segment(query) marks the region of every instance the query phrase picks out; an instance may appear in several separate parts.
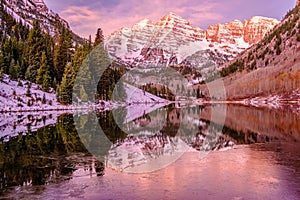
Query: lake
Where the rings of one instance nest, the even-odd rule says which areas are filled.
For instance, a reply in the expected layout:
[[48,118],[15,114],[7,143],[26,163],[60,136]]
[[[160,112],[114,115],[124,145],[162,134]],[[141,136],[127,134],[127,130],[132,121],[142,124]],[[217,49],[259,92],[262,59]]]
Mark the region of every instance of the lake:
[[20,113],[3,115],[0,124],[1,139],[0,146],[0,198],[13,199],[300,199],[300,132],[300,112],[288,106],[278,109],[259,108],[233,105],[184,106],[176,105],[133,105],[111,111],[97,111],[82,113],[46,113],[32,114]]

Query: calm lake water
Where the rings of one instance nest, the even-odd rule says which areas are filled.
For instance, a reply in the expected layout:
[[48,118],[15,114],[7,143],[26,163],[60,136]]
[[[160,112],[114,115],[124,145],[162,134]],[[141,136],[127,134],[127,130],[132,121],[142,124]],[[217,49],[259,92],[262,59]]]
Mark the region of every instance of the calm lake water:
[[[296,199],[300,199],[300,114],[289,108],[272,110],[264,108],[256,108],[230,105],[198,106],[183,108],[172,105],[163,107],[146,105],[133,105],[127,108],[110,111],[71,115],[67,114],[60,115],[55,124],[46,122],[56,120],[56,115],[48,114],[40,120],[37,115],[26,115],[18,116],[15,122],[5,123],[4,119],[0,121],[0,130],[10,130],[9,126],[13,125],[12,130],[25,130],[19,127],[26,118],[27,129],[21,133],[10,135],[1,134],[0,151],[0,198],[13,199]],[[101,127],[105,135],[106,143],[102,144],[103,135],[99,134],[96,123]],[[37,131],[32,127],[38,126]],[[41,126],[41,121],[45,126]]]

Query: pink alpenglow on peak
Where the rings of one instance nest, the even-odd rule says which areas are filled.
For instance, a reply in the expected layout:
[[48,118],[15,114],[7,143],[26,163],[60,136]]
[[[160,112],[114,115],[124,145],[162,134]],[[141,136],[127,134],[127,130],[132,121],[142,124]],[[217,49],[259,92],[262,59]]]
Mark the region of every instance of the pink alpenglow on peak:
[[243,22],[239,20],[235,20],[231,22],[209,26],[206,31],[194,26],[189,21],[171,12],[162,18],[157,22],[153,22],[149,19],[145,19],[134,25],[130,28],[124,28],[115,32],[106,38],[105,42],[105,46],[108,51],[111,58],[133,66],[142,65],[161,65],[165,66],[185,63],[185,59],[200,51],[205,52],[209,51],[212,56],[220,58],[217,64],[221,64],[233,58],[246,49],[262,40],[265,35],[275,26],[281,22],[275,19],[257,16]]
[[234,20],[233,22],[229,22],[224,24],[219,24],[208,27],[206,34],[206,38],[210,41],[220,43],[225,42],[234,43],[236,38],[240,38],[250,45],[252,45],[260,41],[265,35],[269,31],[275,26],[281,22],[277,20],[272,18],[256,16],[250,19],[243,22],[239,20]]

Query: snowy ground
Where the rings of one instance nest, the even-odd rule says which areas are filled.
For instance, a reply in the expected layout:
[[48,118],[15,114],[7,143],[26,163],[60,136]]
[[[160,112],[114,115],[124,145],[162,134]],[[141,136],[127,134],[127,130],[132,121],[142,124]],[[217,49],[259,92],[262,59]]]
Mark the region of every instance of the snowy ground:
[[170,101],[158,97],[142,90],[133,86],[128,84],[124,84],[127,97],[126,101],[128,105],[126,108],[127,109],[126,122],[129,122],[151,112],[167,105],[170,104]]
[[291,93],[281,94],[277,95],[273,95],[258,97],[245,99],[241,101],[237,102],[246,105],[257,107],[265,107],[277,109],[287,105],[295,106],[299,107],[300,105],[300,91],[298,90],[296,90]]
[[[41,91],[39,85],[31,83],[30,92],[30,96],[26,95],[28,88],[28,81],[20,81],[21,85],[18,85],[18,81],[14,81],[9,79],[8,75],[5,75],[3,80],[0,84],[0,112],[13,112],[24,111],[22,112],[28,111],[61,110],[68,110],[73,108],[70,106],[65,106],[58,103],[56,99],[56,93],[51,89],[49,93]],[[46,102],[42,102],[44,96],[45,98]]]
[[[72,105],[74,106],[68,105],[70,106],[63,105],[57,102],[55,93],[52,88],[49,92],[43,92],[38,84],[31,83],[30,91],[30,95],[31,96],[27,95],[28,91],[28,81],[20,81],[18,85],[18,81],[14,81],[10,79],[6,74],[3,80],[0,84],[0,112],[25,112],[36,111],[73,110],[96,109],[110,109],[120,105],[117,103],[113,103],[101,101],[99,104],[90,103],[88,104],[78,106]],[[127,92],[127,98],[124,103],[127,105],[138,104],[146,104],[168,103],[169,101],[158,97],[128,84],[125,84],[126,94]],[[42,101],[45,96],[45,102]]]
[[169,101],[165,99],[160,98],[154,95],[144,91],[138,88],[128,84],[124,84],[125,89],[127,96],[126,102],[129,104],[149,103],[168,103]]
[[[128,106],[128,112],[126,118],[127,122],[133,120],[143,115],[166,105],[170,102],[169,101],[158,97],[133,86],[126,84],[127,99],[122,103],[116,103],[101,101],[97,104],[93,103],[88,103],[79,106],[73,105],[65,106],[67,105],[61,105],[56,99],[56,95],[52,88],[49,93],[43,92],[38,84],[31,83],[30,91],[30,95],[26,94],[28,93],[27,81],[19,81],[21,82],[11,80],[7,75],[4,75],[3,81],[0,81],[0,111],[1,115],[0,120],[0,138],[4,138],[6,140],[19,134],[24,134],[30,131],[35,131],[42,127],[56,123],[59,116],[66,113],[88,112],[92,110],[108,110],[124,105]],[[45,102],[42,101],[45,96]]]

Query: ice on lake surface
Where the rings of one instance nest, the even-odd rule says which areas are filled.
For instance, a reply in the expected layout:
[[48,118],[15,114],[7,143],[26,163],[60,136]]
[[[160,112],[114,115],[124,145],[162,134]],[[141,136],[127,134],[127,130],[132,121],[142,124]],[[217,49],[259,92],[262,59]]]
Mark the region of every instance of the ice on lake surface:
[[[170,105],[165,107],[139,108],[139,112],[132,110],[133,106],[123,109],[94,113],[98,123],[111,143],[101,150],[101,155],[91,155],[94,151],[89,151],[91,147],[97,148],[101,145],[96,132],[90,131],[88,136],[78,132],[74,123],[74,116],[70,114],[53,115],[48,123],[48,118],[43,119],[44,127],[40,126],[39,120],[31,120],[33,124],[24,129],[17,128],[24,125],[18,122],[9,122],[18,130],[23,130],[20,134],[6,135],[1,138],[0,149],[0,171],[1,187],[0,195],[5,198],[46,199],[200,199],[300,199],[300,133],[299,114],[291,109],[274,110],[228,105],[226,111],[225,126],[220,126],[217,119],[211,121],[212,110],[222,111],[222,105],[208,106],[204,107],[196,106],[183,108]],[[160,160],[166,160],[172,158],[156,169],[137,173],[131,173],[149,163],[156,163]],[[80,127],[87,127],[92,120],[92,116],[88,114],[81,114]],[[200,153],[204,148],[206,140],[214,143],[210,149],[210,153],[202,157]],[[207,140],[212,132],[216,135],[215,140]],[[2,123],[0,130],[7,130],[8,124]],[[37,128],[30,129],[34,124],[38,124]],[[30,119],[39,117],[32,115]],[[128,113],[135,113],[131,117]]]

